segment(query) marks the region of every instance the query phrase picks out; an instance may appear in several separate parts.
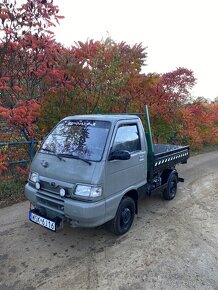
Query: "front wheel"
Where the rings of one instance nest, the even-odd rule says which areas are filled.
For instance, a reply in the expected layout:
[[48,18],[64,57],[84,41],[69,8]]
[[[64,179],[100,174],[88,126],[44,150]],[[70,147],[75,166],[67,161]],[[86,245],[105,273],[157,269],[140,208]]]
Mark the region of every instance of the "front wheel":
[[110,228],[113,233],[117,235],[122,235],[126,233],[130,228],[133,222],[135,216],[136,206],[135,208],[135,203],[133,199],[127,196],[122,199],[120,203],[116,214],[114,218],[114,219],[109,222]]
[[170,174],[170,175],[167,182],[167,186],[163,193],[163,195],[164,199],[168,200],[172,200],[176,195],[177,190],[177,186],[178,180],[176,174],[172,173],[174,174]]

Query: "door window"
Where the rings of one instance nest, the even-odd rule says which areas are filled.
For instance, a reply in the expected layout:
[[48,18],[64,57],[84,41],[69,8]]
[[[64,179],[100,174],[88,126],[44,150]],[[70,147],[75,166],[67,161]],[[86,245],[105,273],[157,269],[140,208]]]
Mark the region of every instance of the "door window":
[[127,125],[123,125],[118,128],[117,131],[112,149],[112,151],[119,150],[126,150],[130,152],[130,153],[133,152],[140,150],[141,150],[140,138],[139,135],[138,128],[136,124],[129,124]]

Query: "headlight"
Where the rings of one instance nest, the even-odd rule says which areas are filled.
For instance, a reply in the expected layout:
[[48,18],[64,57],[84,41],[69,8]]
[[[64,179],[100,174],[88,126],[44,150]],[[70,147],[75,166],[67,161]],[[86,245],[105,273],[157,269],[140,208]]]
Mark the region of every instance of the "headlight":
[[75,195],[86,197],[98,197],[102,195],[102,187],[100,186],[91,186],[81,185],[77,185],[75,192]]
[[29,177],[30,181],[34,182],[35,183],[39,181],[39,174],[35,172],[31,172]]

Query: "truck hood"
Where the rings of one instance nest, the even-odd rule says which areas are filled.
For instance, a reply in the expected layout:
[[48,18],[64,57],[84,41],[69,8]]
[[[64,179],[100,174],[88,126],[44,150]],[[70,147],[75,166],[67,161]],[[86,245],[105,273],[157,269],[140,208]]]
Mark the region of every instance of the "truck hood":
[[58,181],[61,181],[69,183],[79,183],[92,184],[92,177],[94,173],[96,165],[96,162],[91,162],[91,165],[81,160],[63,157],[61,161],[57,156],[51,154],[43,153],[37,153],[31,165],[31,171],[38,172],[39,176],[44,177]]

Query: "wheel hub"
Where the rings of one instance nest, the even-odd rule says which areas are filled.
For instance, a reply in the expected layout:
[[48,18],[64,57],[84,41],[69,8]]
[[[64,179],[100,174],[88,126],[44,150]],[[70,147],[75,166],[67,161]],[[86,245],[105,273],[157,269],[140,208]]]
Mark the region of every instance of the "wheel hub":
[[129,208],[124,208],[121,215],[121,224],[125,225],[124,226],[128,224],[131,219],[131,212]]

